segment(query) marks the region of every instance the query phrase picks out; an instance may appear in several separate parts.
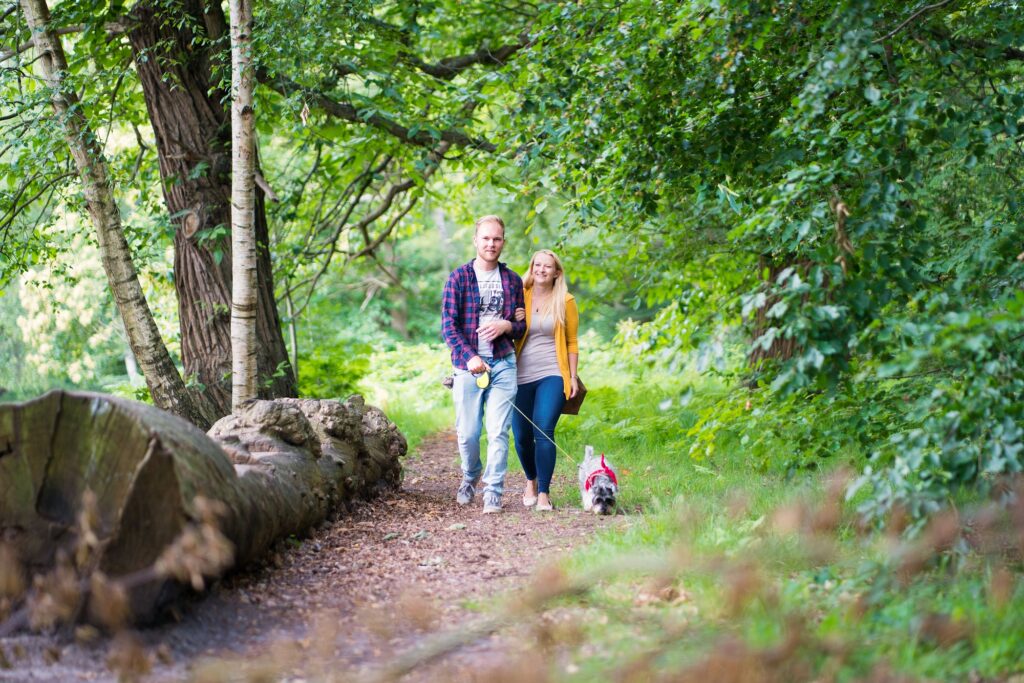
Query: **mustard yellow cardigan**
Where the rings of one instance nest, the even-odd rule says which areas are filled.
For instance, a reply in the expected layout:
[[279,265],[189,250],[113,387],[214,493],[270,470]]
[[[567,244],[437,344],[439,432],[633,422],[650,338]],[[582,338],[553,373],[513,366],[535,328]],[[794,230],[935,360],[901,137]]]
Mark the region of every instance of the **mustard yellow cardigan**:
[[[574,296],[567,293],[565,301],[566,315],[566,322],[564,326],[559,321],[555,322],[554,336],[557,360],[563,380],[564,395],[568,398],[571,392],[571,382],[568,355],[572,353],[578,354],[578,309]],[[527,329],[523,337],[516,342],[515,349],[518,357],[528,337],[532,315],[532,288],[524,290]]]

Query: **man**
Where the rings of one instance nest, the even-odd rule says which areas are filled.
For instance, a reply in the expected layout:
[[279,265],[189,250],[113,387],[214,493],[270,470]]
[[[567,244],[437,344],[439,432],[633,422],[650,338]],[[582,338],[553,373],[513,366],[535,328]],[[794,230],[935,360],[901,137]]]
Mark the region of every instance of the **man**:
[[453,394],[456,411],[456,425],[463,477],[455,499],[461,505],[468,505],[475,495],[481,473],[480,440],[482,422],[487,434],[487,467],[483,474],[483,510],[484,514],[500,512],[509,443],[508,431],[517,388],[513,339],[521,337],[525,331],[525,322],[514,320],[514,309],[524,307],[523,283],[520,277],[498,261],[505,243],[505,226],[500,216],[488,215],[475,221],[474,243],[477,258],[453,270],[444,286],[442,307],[442,334],[450,349],[454,372]]

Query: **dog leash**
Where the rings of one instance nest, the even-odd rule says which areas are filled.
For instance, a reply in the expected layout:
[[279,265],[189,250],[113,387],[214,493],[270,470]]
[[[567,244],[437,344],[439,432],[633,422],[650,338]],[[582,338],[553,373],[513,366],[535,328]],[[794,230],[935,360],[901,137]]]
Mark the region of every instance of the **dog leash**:
[[[541,434],[547,439],[574,464],[579,467],[580,463],[575,459],[563,448],[549,436],[520,409],[515,404],[512,398],[504,401],[508,403]],[[476,382],[478,387],[482,389],[486,388],[489,384],[489,375],[491,368],[487,365],[487,369],[481,373]],[[453,388],[446,384],[449,389]],[[480,378],[485,378],[482,382]]]
[[506,399],[507,404],[508,403],[541,434],[546,438],[560,451],[574,464],[578,467],[579,463],[564,449],[560,446],[537,425],[520,409],[515,404],[512,399]]

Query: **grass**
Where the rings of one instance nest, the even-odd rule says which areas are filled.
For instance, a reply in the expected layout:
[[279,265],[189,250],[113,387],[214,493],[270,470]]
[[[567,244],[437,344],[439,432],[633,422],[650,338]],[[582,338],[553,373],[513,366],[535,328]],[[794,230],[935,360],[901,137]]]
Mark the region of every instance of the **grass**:
[[[602,419],[594,417],[571,432],[575,443],[586,433],[613,456],[620,468],[625,510],[645,510],[625,532],[607,533],[576,553],[567,565],[572,573],[592,572],[611,557],[628,557],[650,552],[681,555],[671,582],[687,599],[646,600],[652,578],[626,575],[601,584],[584,600],[573,603],[580,611],[605,613],[614,623],[588,629],[585,649],[575,650],[567,667],[555,672],[556,679],[582,680],[636,667],[650,667],[650,673],[693,671],[706,664],[728,638],[738,638],[751,654],[784,647],[791,619],[803,623],[802,649],[791,654],[795,669],[758,669],[771,681],[807,674],[826,680],[855,680],[888,668],[916,679],[959,681],[978,676],[996,679],[1024,671],[1024,585],[1011,559],[1015,586],[1000,600],[992,599],[991,574],[1004,560],[969,555],[955,568],[956,556],[937,552],[927,569],[904,582],[886,581],[901,543],[880,536],[859,534],[852,505],[836,504],[840,516],[832,529],[812,536],[779,532],[778,518],[797,508],[821,512],[832,498],[841,501],[842,489],[826,490],[840,463],[836,460],[819,469],[793,471],[782,464],[792,454],[780,453],[778,468],[755,462],[735,440],[702,463],[689,458],[688,431],[702,402],[722,394],[720,386],[710,385],[687,406],[659,410],[679,391],[662,382],[656,391],[640,384],[594,391]],[[669,647],[659,640],[674,628],[682,629]],[[730,606],[744,590],[750,592],[743,603]],[[636,653],[659,653],[650,660]],[[736,668],[737,680],[748,676]]]
[[[690,457],[691,446],[702,435],[690,433],[703,411],[728,395],[728,387],[690,372],[665,376],[655,368],[624,365],[615,360],[624,355],[591,339],[581,372],[591,390],[580,416],[562,418],[556,439],[577,460],[588,443],[607,456],[620,473],[620,509],[635,517],[626,528],[600,534],[564,562],[570,575],[598,574],[610,563],[653,555],[669,559],[670,572],[653,575],[640,571],[611,572],[582,597],[563,599],[560,607],[583,632],[554,645],[551,674],[555,680],[587,680],[595,677],[643,680],[667,673],[686,681],[687,674],[708,683],[719,680],[859,680],[889,672],[920,680],[998,680],[1024,672],[1024,583],[1020,579],[1020,555],[983,556],[939,549],[909,575],[899,574],[900,559],[914,546],[902,540],[861,532],[852,504],[843,502],[843,487],[828,483],[838,476],[843,462],[859,468],[858,454],[846,451],[812,469],[790,465],[808,458],[800,449],[807,440],[807,425],[773,425],[774,457],[751,453],[749,440],[727,432],[715,442],[714,455],[701,461]],[[382,359],[388,372],[373,379],[388,412],[413,442],[452,423],[450,395],[437,384],[448,366],[443,349],[428,346],[429,354],[418,358],[407,349]],[[552,495],[556,503],[577,499],[574,464],[560,454]],[[981,503],[967,496],[956,501],[964,510]]]

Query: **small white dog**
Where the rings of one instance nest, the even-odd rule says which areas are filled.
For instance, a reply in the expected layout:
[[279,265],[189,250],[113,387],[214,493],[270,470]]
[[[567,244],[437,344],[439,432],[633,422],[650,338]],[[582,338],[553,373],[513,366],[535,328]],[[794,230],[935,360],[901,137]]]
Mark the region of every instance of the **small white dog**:
[[594,455],[594,448],[588,445],[585,449],[585,456],[578,469],[579,485],[584,511],[602,515],[612,514],[616,505],[616,495],[618,490],[617,477],[615,472],[603,454],[599,457]]

